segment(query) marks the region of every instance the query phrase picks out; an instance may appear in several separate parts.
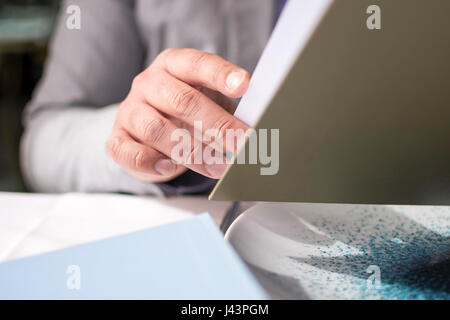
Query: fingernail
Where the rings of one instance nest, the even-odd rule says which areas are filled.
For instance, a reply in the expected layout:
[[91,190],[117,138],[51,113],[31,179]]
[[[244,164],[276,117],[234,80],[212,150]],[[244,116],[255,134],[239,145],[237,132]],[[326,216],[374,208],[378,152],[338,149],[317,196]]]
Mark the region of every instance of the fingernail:
[[166,159],[162,159],[162,160],[157,161],[155,165],[155,170],[164,176],[169,176],[175,173],[177,166],[170,160]]
[[246,73],[243,71],[235,71],[231,73],[230,73],[227,78],[226,81],[226,85],[229,90],[233,92],[242,84],[246,76]]
[[215,178],[220,178],[226,170],[227,166],[226,164],[213,164],[209,165],[205,165],[205,168],[210,175],[211,176]]

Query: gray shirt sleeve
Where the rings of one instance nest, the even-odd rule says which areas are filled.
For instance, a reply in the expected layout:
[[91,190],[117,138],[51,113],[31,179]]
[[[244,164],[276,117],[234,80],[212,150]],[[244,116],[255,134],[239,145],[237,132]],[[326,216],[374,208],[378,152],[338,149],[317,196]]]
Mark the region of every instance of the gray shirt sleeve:
[[[145,52],[139,37],[134,15],[134,2],[129,0],[78,0],[64,2],[61,6],[61,13],[50,47],[49,57],[45,67],[45,71],[31,102],[27,107],[24,117],[25,132],[22,139],[21,152],[22,167],[25,179],[30,189],[40,192],[124,192],[140,194],[162,194],[166,191],[160,185],[142,182],[128,174],[111,160],[107,153],[105,145],[112,128],[119,102],[125,98],[129,90],[133,77],[142,70]],[[81,10],[81,30],[70,30],[66,25],[67,14],[64,9],[71,4],[77,4]]]

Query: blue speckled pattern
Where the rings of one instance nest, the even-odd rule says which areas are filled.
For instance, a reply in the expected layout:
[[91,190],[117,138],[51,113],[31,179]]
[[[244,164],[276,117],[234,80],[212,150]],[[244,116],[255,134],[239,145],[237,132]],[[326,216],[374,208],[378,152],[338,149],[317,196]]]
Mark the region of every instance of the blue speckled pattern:
[[[229,239],[238,252],[251,267],[267,291],[275,298],[350,299],[450,299],[450,207],[377,206],[305,204],[261,204],[252,208],[233,225],[228,234]],[[375,270],[379,271],[379,281],[374,281]]]

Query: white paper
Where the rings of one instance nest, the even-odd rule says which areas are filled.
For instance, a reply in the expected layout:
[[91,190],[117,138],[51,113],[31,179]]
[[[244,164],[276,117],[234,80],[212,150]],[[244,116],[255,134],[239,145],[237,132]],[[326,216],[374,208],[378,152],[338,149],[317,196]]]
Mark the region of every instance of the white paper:
[[220,223],[222,217],[230,204],[226,202],[210,202],[203,198],[183,197],[172,199],[164,199],[153,197],[139,197],[133,196],[93,194],[69,194],[56,196],[11,194],[0,194],[0,262],[6,261],[43,253],[75,245],[175,222],[191,217],[195,214],[210,212],[216,223]]

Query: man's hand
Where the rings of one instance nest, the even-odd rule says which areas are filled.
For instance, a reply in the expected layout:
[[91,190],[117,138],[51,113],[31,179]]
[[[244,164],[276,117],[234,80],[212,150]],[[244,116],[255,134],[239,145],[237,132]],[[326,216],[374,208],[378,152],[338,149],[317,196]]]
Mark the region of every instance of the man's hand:
[[[108,152],[115,161],[134,176],[142,180],[152,182],[163,182],[171,180],[189,168],[210,178],[219,178],[226,168],[226,164],[199,164],[175,163],[171,158],[172,150],[178,142],[171,139],[172,132],[178,128],[187,129],[191,134],[191,139],[194,139],[194,121],[202,121],[202,130],[216,129],[220,136],[213,139],[223,139],[226,130],[230,129],[246,131],[249,127],[231,115],[235,110],[235,105],[225,97],[238,98],[244,94],[248,87],[250,76],[246,71],[217,56],[192,49],[168,49],[159,55],[152,65],[134,79],[129,95],[120,105],[113,130],[107,145]],[[192,159],[198,150],[194,150],[200,143],[191,143],[192,148],[186,159]],[[223,150],[233,152],[237,150]]]

